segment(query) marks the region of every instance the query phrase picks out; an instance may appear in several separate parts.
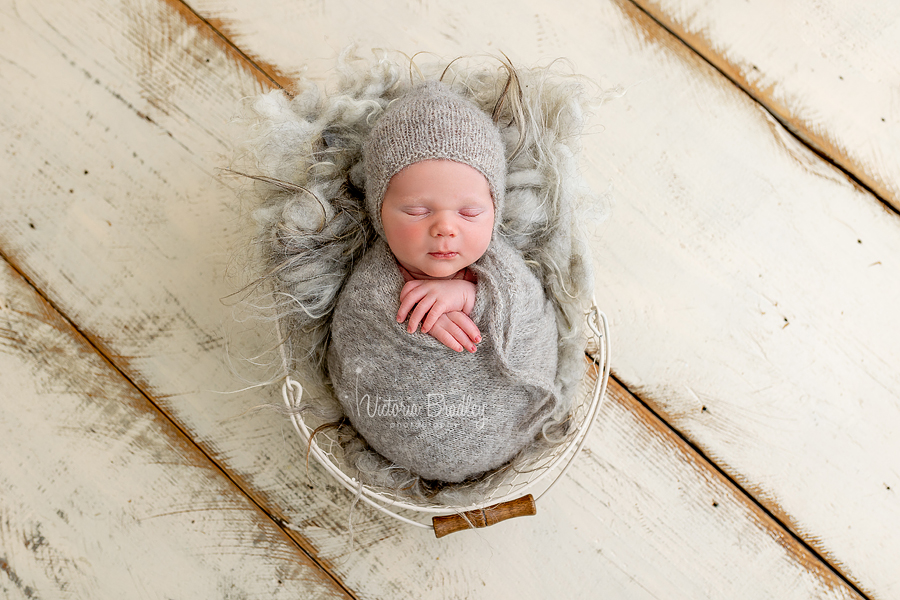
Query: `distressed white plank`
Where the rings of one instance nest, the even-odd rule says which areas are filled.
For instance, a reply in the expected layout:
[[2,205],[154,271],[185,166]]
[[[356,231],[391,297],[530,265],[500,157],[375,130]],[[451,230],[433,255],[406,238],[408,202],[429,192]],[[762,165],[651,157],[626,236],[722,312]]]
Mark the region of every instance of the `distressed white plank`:
[[[299,525],[308,549],[333,568],[360,597],[436,597],[535,598],[582,595],[602,590],[619,597],[851,598],[855,595],[669,434],[661,433],[634,403],[613,404],[589,446],[598,462],[582,461],[534,519],[508,523],[485,532],[439,540],[366,513],[357,526],[357,547],[352,553],[344,530],[348,497],[314,467],[308,485],[302,465],[303,445],[293,436],[281,437],[285,422],[274,414],[246,414],[247,408],[260,401],[260,394],[215,394],[234,381],[222,359],[220,324],[231,316],[217,301],[231,290],[221,279],[230,248],[242,235],[228,191],[211,176],[221,161],[227,106],[255,88],[255,80],[170,7],[146,1],[98,11],[86,3],[20,5],[16,16],[25,34],[0,42],[0,51],[7,59],[4,75],[22,95],[5,98],[13,107],[0,115],[2,126],[23,134],[11,142],[2,166],[6,221],[0,225],[0,247],[140,385],[273,514]],[[608,4],[588,13],[625,37],[631,31]],[[243,348],[253,343],[253,331],[236,340]]]
[[[666,92],[654,85],[659,70],[635,70],[630,76],[646,80],[619,104],[610,105],[602,140],[616,148],[594,158],[601,169],[635,174],[613,182],[621,201],[597,251],[611,286],[597,291],[625,340],[618,346],[617,373],[631,390],[654,404],[661,413],[872,598],[894,598],[900,591],[900,540],[893,532],[900,529],[900,441],[895,434],[900,421],[900,375],[894,366],[900,363],[900,317],[895,308],[900,289],[900,218],[820,160],[739,92],[724,96],[716,89],[720,78],[702,68],[680,72],[666,59]],[[652,115],[661,98],[677,103],[679,120]],[[644,143],[628,148],[617,142],[632,137]],[[624,125],[632,114],[643,117]]]
[[[587,141],[590,173],[600,190],[610,184],[615,203],[613,217],[595,246],[602,279],[597,296],[612,315],[617,339],[616,372],[793,529],[873,597],[893,598],[900,588],[896,559],[900,554],[900,504],[895,497],[900,481],[900,442],[893,433],[900,424],[898,405],[900,317],[894,307],[900,294],[898,218],[802,146],[752,102],[628,3],[571,3],[555,8],[536,3],[459,4],[452,8],[399,2],[380,13],[359,10],[350,2],[330,4],[334,11],[227,0],[196,0],[199,12],[217,22],[246,52],[293,74],[308,64],[311,77],[326,79],[330,56],[346,42],[399,48],[411,54],[424,48],[450,57],[496,47],[521,63],[563,55],[595,80],[627,86],[627,95],[599,112],[599,129]],[[896,93],[896,61],[876,59],[867,68],[881,72],[866,89],[878,106]],[[839,29],[854,41],[894,27],[890,9],[882,25],[872,26],[864,15]],[[821,101],[845,116],[856,113],[857,97],[810,90],[810,102]],[[879,109],[866,108],[862,118],[877,117],[878,140],[897,144],[896,119],[880,120]],[[872,174],[883,166],[896,173],[895,151],[876,151],[876,160],[863,159]],[[800,69],[820,64],[804,53],[794,60],[789,53],[773,59]],[[319,36],[293,36],[304,25],[324,33]],[[871,51],[893,53],[895,38]]]
[[344,579],[374,598],[414,595],[421,598],[463,597],[470,598],[703,598],[860,598],[789,535],[779,529],[728,482],[615,383],[584,452],[565,479],[539,503],[538,515],[527,520],[511,521],[480,532],[463,532],[434,542],[430,533],[415,530],[392,536],[395,524],[358,515],[357,542],[363,550],[350,548],[332,531],[339,523],[305,523],[301,531],[319,550],[319,556],[337,564]]
[[848,2],[837,0],[756,0],[749,2],[742,0],[634,0],[769,108],[801,136],[900,210],[900,4],[891,0],[868,0]]
[[0,596],[9,599],[58,598],[307,598],[334,599],[350,597],[216,467],[15,273],[4,260],[0,264],[0,469]]

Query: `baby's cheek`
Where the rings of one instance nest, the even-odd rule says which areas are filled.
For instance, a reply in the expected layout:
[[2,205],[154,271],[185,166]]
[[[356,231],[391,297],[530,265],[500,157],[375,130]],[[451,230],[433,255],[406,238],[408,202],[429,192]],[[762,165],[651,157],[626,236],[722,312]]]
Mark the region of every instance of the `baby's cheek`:
[[472,261],[474,262],[483,256],[490,244],[492,232],[490,230],[486,232],[479,232],[479,236],[473,241],[473,246],[477,257]]

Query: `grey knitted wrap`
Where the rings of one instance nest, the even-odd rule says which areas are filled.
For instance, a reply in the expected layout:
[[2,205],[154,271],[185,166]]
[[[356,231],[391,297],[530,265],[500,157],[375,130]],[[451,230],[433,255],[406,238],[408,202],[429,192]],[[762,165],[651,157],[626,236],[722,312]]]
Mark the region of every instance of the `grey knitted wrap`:
[[363,149],[366,178],[366,205],[374,227],[382,236],[381,208],[385,192],[392,176],[413,163],[431,159],[448,159],[471,166],[483,174],[488,181],[493,199],[496,218],[494,223],[499,223],[504,198],[506,170],[505,150],[499,129],[485,112],[438,81],[429,81],[415,87],[390,105],[374,126]]
[[358,264],[338,298],[331,326],[332,337],[327,356],[330,378],[349,421],[376,452],[425,479],[457,483],[501,466],[534,440],[560,401],[557,377],[557,331],[554,305],[546,299],[540,284],[516,250],[501,238],[494,241],[484,256],[470,267],[477,276],[476,304],[470,316],[482,332],[483,340],[475,354],[454,352],[427,334],[409,333],[395,318],[404,281],[386,243],[379,239]]

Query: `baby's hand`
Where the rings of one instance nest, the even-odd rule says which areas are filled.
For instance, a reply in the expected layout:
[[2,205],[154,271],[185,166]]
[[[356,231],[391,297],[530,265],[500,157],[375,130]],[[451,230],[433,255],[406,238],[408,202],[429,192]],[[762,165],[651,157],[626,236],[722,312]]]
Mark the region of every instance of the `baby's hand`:
[[402,322],[408,318],[407,331],[415,332],[421,321],[423,333],[430,333],[435,324],[442,315],[456,311],[462,312],[474,330],[475,337],[480,339],[480,334],[472,321],[467,316],[474,306],[476,286],[472,282],[461,280],[416,280],[407,282],[400,293],[400,305],[397,315],[397,323]]
[[428,333],[450,349],[460,352],[465,348],[473,354],[476,350],[475,344],[481,341],[480,333],[471,318],[461,311],[454,311],[441,315]]

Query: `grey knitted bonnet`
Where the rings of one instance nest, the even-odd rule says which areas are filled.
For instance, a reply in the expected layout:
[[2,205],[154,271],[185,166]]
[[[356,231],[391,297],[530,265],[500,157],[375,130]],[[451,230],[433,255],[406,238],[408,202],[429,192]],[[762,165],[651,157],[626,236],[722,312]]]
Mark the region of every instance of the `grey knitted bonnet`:
[[487,114],[469,100],[452,91],[440,81],[433,80],[417,86],[390,104],[373,128],[363,148],[366,179],[366,206],[374,227],[380,235],[384,235],[381,217],[381,209],[385,192],[392,177],[406,167],[417,162],[432,159],[448,159],[473,167],[486,177],[493,198],[495,214],[495,230],[501,218],[507,166],[504,147],[499,129]]

